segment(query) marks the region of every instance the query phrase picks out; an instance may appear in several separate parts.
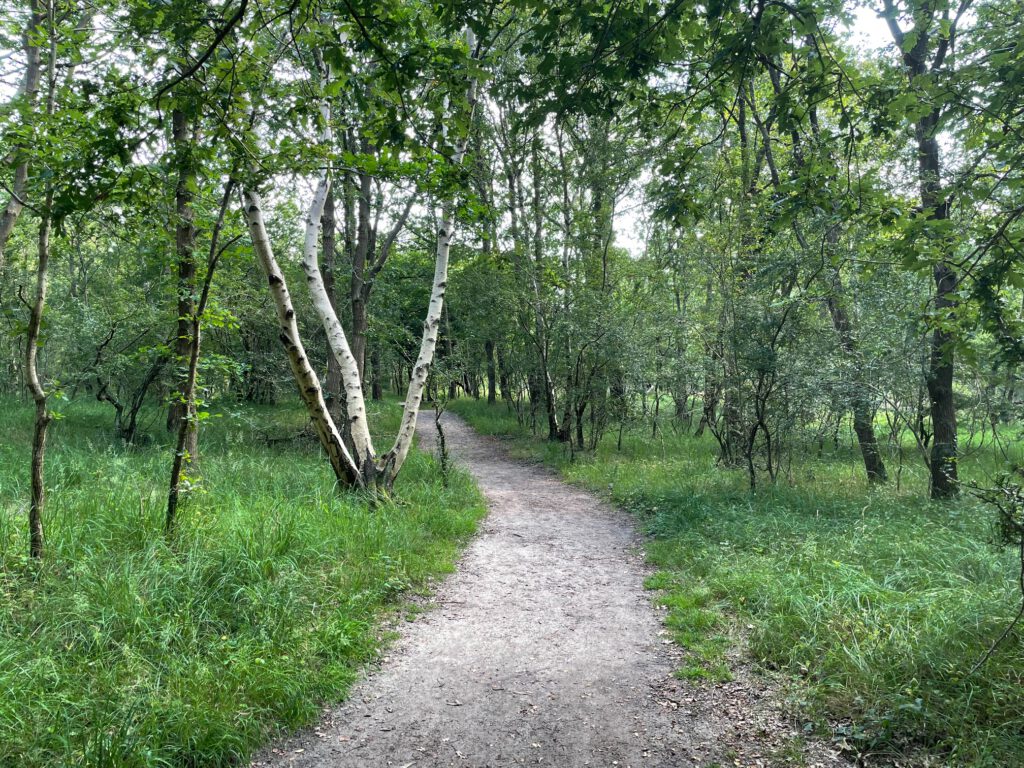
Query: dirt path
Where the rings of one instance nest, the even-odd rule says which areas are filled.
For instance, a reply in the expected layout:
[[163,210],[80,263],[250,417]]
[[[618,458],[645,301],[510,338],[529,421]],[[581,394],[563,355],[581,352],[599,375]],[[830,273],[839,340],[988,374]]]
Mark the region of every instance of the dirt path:
[[[436,606],[412,624],[402,625],[402,637],[379,669],[354,688],[348,702],[327,714],[319,726],[267,751],[253,764],[263,766],[307,766],[348,768],[448,766],[475,768],[528,765],[574,767],[762,766],[786,764],[780,757],[795,734],[773,705],[763,685],[741,670],[735,683],[696,686],[673,679],[680,651],[669,643],[643,584],[645,571],[631,519],[591,495],[566,484],[545,469],[509,460],[497,441],[479,436],[451,414],[444,418],[449,444],[457,460],[477,478],[491,510],[453,575],[438,587]],[[804,757],[808,766],[843,765],[819,745]],[[433,444],[432,420],[423,415],[423,444]]]

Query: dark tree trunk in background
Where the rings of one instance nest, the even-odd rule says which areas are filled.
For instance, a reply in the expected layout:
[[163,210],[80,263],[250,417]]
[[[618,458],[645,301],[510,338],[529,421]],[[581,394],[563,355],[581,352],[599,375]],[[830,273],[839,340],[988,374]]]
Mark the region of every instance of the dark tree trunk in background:
[[383,399],[383,373],[379,348],[375,345],[371,352],[372,384],[372,400],[379,401]]
[[496,401],[496,374],[494,348],[494,343],[489,339],[485,341],[485,351],[487,371],[487,403],[493,405]]
[[187,473],[194,460],[195,449],[189,450],[189,440],[194,444],[197,438],[195,418],[196,410],[196,396],[201,347],[202,318],[207,307],[216,266],[223,251],[218,249],[219,239],[234,186],[234,180],[229,180],[226,184],[220,206],[219,215],[211,233],[208,257],[202,287],[190,317],[189,337],[192,341],[183,393],[188,417],[182,420],[179,425],[172,465],[165,522],[165,532],[169,533],[173,530],[183,490],[187,487],[183,480],[187,480]]
[[107,402],[115,409],[115,435],[125,443],[130,444],[134,443],[137,435],[137,418],[149,389],[159,376],[169,359],[167,355],[160,355],[153,362],[142,381],[133,393],[127,406],[111,391],[109,382],[101,380],[96,395],[97,401]]
[[[953,335],[946,331],[938,328],[933,331],[927,382],[933,433],[931,451],[931,496],[938,499],[954,497],[959,493],[957,464],[958,459],[956,414],[953,389],[954,367]],[[934,275],[936,287],[936,308],[941,312],[953,307],[956,303],[947,296],[956,289],[957,279],[954,270],[945,263],[935,266]]]
[[[874,431],[873,414],[861,375],[857,373],[853,382],[853,393],[850,400],[854,428],[862,455],[868,480],[872,483],[885,483],[888,477]],[[839,289],[837,274],[833,293],[827,298],[827,306],[843,352],[852,362],[855,370],[859,370],[856,345],[849,316],[836,293]]]
[[496,351],[498,374],[498,384],[501,394],[501,398],[507,402],[511,402],[511,391],[509,379],[509,373],[504,356],[503,350],[500,345]]
[[[934,302],[938,324],[933,331],[930,345],[929,368],[926,379],[932,424],[932,443],[930,453],[931,497],[937,499],[956,497],[959,492],[957,464],[958,459],[956,414],[953,389],[955,356],[953,334],[945,327],[956,304],[954,293],[958,285],[957,273],[948,261],[942,261],[933,268],[935,291]],[[919,175],[922,206],[932,221],[943,221],[949,218],[949,205],[941,196],[940,155],[936,133],[939,117],[938,112],[933,112],[915,126],[918,144]]]
[[[353,252],[350,296],[352,319],[352,329],[351,350],[356,361],[361,381],[364,375],[366,358],[366,339],[368,327],[367,307],[368,287],[366,280],[367,260],[372,255],[371,230],[371,212],[372,178],[369,174],[362,172],[358,175],[360,184],[357,200],[357,236]],[[363,151],[368,152],[369,148],[364,146]]]
[[576,443],[579,450],[585,450],[584,419],[585,412],[588,405],[589,399],[583,396],[577,403],[575,409],[575,423]]
[[548,424],[548,440],[563,440],[559,427],[556,410],[556,403],[555,399],[554,386],[550,376],[547,371],[546,364],[543,373],[544,399]]
[[[930,496],[935,499],[951,498],[959,493],[957,465],[958,455],[956,414],[953,389],[955,356],[953,335],[948,329],[957,302],[954,294],[959,282],[955,266],[945,257],[933,267],[935,317],[937,322],[932,334],[926,382],[932,426],[930,457]],[[941,31],[936,13],[913,14],[913,28],[905,33],[901,28],[900,9],[890,0],[884,0],[882,16],[887,23],[897,47],[901,52],[910,90],[915,91],[927,86],[929,78],[947,63],[946,58],[951,51],[960,13],[952,23],[946,18],[947,30]],[[931,223],[949,220],[950,202],[943,193],[940,149],[937,138],[943,105],[938,103],[931,112],[915,121],[921,212]],[[937,235],[941,237],[943,229],[939,226]]]
[[[325,200],[324,211],[321,218],[322,228],[322,248],[323,254],[320,267],[325,289],[336,312],[337,306],[335,291],[336,237],[336,226],[334,189],[333,184]],[[340,367],[334,355],[328,349],[327,366],[327,373],[324,391],[324,398],[335,421],[340,423],[341,407],[342,380]]]

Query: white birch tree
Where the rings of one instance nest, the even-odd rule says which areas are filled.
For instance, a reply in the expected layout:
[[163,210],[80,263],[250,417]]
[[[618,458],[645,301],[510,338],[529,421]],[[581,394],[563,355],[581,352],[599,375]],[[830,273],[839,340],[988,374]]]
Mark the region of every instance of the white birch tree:
[[[353,451],[349,451],[326,405],[318,377],[310,365],[301,340],[289,291],[273,253],[264,222],[262,202],[257,192],[248,188],[242,192],[243,205],[254,249],[268,280],[277,311],[281,333],[280,338],[287,350],[293,373],[321,444],[327,453],[339,482],[373,491],[390,492],[411,448],[418,414],[436,349],[448,279],[449,254],[454,228],[454,204],[445,203],[437,234],[434,276],[419,351],[409,382],[399,431],[391,449],[378,458],[373,445],[365,402],[365,390],[361,371],[343,327],[331,302],[317,261],[319,228],[330,185],[330,172],[324,169],[319,178],[315,193],[305,215],[305,233],[302,263],[314,308],[325,330],[331,351],[339,367],[346,396],[346,410]],[[476,78],[470,73],[461,110],[470,116],[475,105],[477,89]],[[458,138],[450,160],[456,166],[463,163],[470,138],[464,134]],[[325,100],[319,111],[325,127],[322,142],[330,142],[330,110]],[[471,60],[475,53],[476,39],[472,31],[466,30],[465,39]],[[447,139],[449,131],[446,123],[442,128],[442,141]]]

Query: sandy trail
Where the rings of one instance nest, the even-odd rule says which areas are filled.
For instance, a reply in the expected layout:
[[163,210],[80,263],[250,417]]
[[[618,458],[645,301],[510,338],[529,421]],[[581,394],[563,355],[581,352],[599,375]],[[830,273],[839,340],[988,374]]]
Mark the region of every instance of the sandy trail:
[[[566,484],[544,468],[509,460],[496,440],[479,436],[455,416],[445,415],[446,436],[455,459],[476,477],[491,510],[453,575],[438,587],[434,607],[413,623],[401,626],[401,637],[380,668],[355,687],[348,702],[329,712],[317,727],[266,750],[253,765],[346,768],[452,766],[479,768],[526,765],[631,767],[784,765],[778,751],[794,736],[765,686],[740,668],[736,683],[698,686],[672,678],[681,652],[669,642],[643,583],[646,572],[631,519],[588,493]],[[809,766],[844,764],[819,744],[803,757]],[[422,444],[434,443],[432,417],[420,417]]]

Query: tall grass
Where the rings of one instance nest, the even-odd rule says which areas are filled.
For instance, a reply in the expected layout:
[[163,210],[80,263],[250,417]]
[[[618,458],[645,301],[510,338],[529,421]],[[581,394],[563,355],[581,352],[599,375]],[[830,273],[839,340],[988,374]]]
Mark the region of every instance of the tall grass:
[[[528,437],[503,408],[460,400],[451,407],[485,432],[510,435],[513,450],[557,465],[568,479],[604,493],[637,515],[650,536],[649,559],[660,570],[649,582],[668,609],[666,623],[680,643],[691,651],[680,676],[719,679],[729,677],[727,650],[744,633],[754,660],[788,678],[789,701],[798,717],[827,731],[853,753],[896,756],[924,750],[945,765],[1024,766],[1024,630],[1011,635],[977,674],[967,674],[1015,614],[1018,604],[1015,555],[993,545],[993,514],[968,497],[952,504],[925,501],[926,475],[915,467],[905,467],[903,488],[868,489],[852,448],[796,458],[791,486],[786,482],[751,494],[745,474],[715,467],[713,443],[668,431],[652,440],[648,427],[628,433],[619,452],[612,436],[592,455],[569,461],[563,448]],[[965,459],[964,475],[981,480],[997,466],[997,458],[982,451]]]
[[[290,441],[268,444],[262,436],[298,433],[304,420],[298,410],[244,409],[223,412],[204,424],[201,441],[202,481],[180,518],[177,534],[169,541],[161,533],[171,450],[167,444],[129,451],[111,441],[109,412],[94,404],[72,403],[52,427],[48,463],[47,558],[40,567],[28,561],[24,515],[31,420],[30,411],[9,400],[0,409],[0,766],[213,766],[238,764],[273,733],[312,722],[324,702],[341,699],[363,663],[376,657],[387,638],[380,627],[383,614],[402,591],[424,588],[430,578],[451,570],[457,551],[484,510],[470,478],[457,473],[444,489],[432,456],[414,452],[399,481],[397,502],[370,508],[359,495],[335,493],[332,477],[314,442]],[[388,429],[397,427],[398,409],[388,404],[381,415]]]

